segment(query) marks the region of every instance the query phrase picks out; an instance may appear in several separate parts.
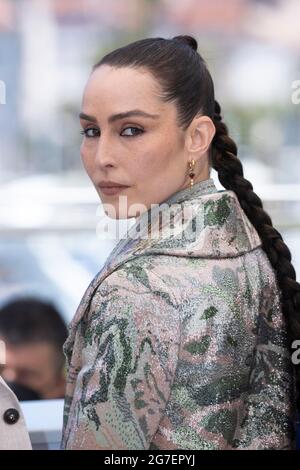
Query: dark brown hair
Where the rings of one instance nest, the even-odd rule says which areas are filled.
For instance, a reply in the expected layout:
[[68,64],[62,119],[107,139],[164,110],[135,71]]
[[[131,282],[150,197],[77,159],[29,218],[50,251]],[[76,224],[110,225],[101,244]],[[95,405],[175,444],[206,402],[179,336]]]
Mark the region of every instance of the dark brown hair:
[[[209,150],[209,164],[217,171],[219,180],[224,188],[235,192],[241,206],[261,238],[262,246],[268,257],[275,271],[280,290],[282,310],[287,322],[290,344],[296,339],[300,339],[300,285],[296,280],[296,273],[291,261],[291,254],[281,235],[273,226],[270,216],[264,211],[262,201],[253,190],[253,186],[243,175],[243,166],[237,155],[237,146],[229,135],[227,126],[222,119],[220,105],[215,99],[213,82],[205,61],[197,50],[198,45],[196,39],[191,36],[185,35],[167,39],[158,37],[139,40],[110,52],[94,65],[93,70],[103,64],[118,67],[127,67],[146,68],[158,81],[161,86],[163,101],[168,102],[172,101],[176,104],[178,125],[185,130],[197,114],[208,115],[213,120],[216,131]],[[297,382],[298,396],[300,387],[299,371],[297,370]],[[300,401],[298,397],[298,408],[300,408]]]
[[68,330],[64,320],[53,303],[33,297],[21,297],[19,298],[10,300],[0,307],[0,334],[4,341],[14,346],[20,346],[42,342],[53,345],[57,354],[57,361],[55,364],[60,373],[65,363],[65,359],[62,348],[68,336]]

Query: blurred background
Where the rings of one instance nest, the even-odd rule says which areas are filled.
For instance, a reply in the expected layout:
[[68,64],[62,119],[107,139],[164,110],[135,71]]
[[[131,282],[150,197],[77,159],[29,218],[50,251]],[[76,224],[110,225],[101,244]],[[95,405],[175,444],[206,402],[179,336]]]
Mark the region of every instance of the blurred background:
[[[214,79],[216,96],[223,109],[223,116],[238,147],[246,178],[250,180],[292,253],[294,265],[299,276],[300,266],[300,104],[297,99],[297,87],[300,91],[300,0],[292,0],[0,0],[0,304],[27,295],[52,303],[66,323],[70,321],[87,286],[101,268],[118,239],[101,239],[96,231],[97,222],[104,217],[96,192],[84,171],[80,157],[81,136],[78,116],[83,90],[92,66],[106,53],[117,47],[147,36],[171,37],[180,34],[192,34],[197,38],[200,52],[206,61]],[[127,224],[117,222],[120,235]],[[213,171],[212,176],[220,190],[221,186]]]

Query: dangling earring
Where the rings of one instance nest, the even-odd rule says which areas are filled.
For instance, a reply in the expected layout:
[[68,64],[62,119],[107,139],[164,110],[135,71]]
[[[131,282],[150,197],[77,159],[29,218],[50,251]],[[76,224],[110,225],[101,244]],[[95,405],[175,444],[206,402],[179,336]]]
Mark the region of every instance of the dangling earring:
[[190,188],[192,188],[194,184],[194,178],[195,174],[194,170],[195,160],[192,160],[192,162],[188,162],[189,166],[189,176],[191,179],[190,184]]

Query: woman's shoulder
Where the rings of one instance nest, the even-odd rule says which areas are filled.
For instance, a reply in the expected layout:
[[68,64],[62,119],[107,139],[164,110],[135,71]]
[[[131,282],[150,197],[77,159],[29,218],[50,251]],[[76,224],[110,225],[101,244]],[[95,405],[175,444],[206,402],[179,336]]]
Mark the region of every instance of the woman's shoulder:
[[175,286],[170,281],[171,277],[165,260],[160,257],[150,256],[137,256],[136,258],[128,260],[107,275],[98,286],[93,295],[91,301],[90,311],[94,311],[106,302],[127,306],[129,305],[133,306],[160,305],[162,309],[167,307],[176,309],[178,302]]

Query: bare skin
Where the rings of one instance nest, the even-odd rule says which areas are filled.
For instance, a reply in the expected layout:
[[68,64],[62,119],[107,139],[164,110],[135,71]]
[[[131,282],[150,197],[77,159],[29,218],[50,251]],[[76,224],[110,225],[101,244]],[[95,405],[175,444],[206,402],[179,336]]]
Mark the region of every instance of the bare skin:
[[38,393],[44,399],[64,398],[65,388],[65,380],[64,371],[57,368],[57,351],[54,345],[44,342],[38,342],[16,346],[6,343],[6,362],[1,371],[1,374],[4,380],[22,385]]
[[[105,213],[110,217],[119,219],[137,216],[135,204],[142,204],[143,208],[139,213],[149,209],[152,204],[159,204],[176,192],[189,187],[188,162],[195,160],[195,172],[194,183],[208,179],[210,175],[208,160],[208,151],[216,130],[211,118],[204,115],[196,116],[186,131],[178,127],[176,120],[177,109],[174,103],[164,103],[160,96],[160,85],[148,70],[125,67],[117,69],[107,65],[102,65],[92,72],[84,90],[81,113],[85,113],[80,120],[83,129],[86,133],[81,144],[81,156],[84,167],[103,203],[113,206],[114,211]],[[103,180],[108,180],[129,186],[116,195],[104,195],[98,184]],[[109,122],[108,119],[111,115],[137,109],[152,114],[153,118],[133,116]],[[127,208],[120,207],[119,195],[126,196]]]

